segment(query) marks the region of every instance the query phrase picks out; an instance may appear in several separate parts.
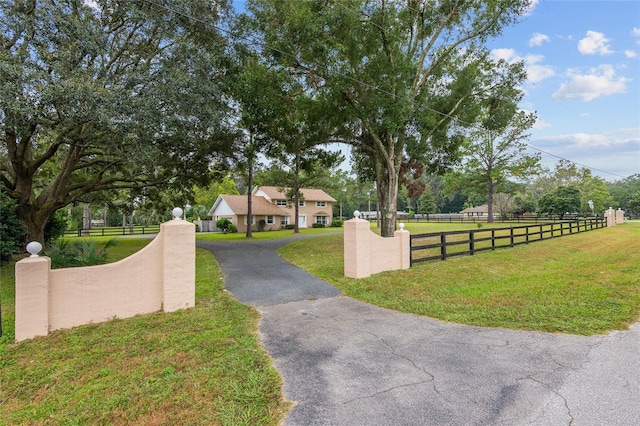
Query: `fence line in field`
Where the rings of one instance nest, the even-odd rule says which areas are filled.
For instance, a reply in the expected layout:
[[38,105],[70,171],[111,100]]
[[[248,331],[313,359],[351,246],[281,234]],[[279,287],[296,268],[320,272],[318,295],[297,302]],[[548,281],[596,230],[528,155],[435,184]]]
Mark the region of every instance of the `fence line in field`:
[[428,233],[411,235],[410,239],[411,265],[420,262],[439,259],[444,260],[449,257],[463,255],[473,255],[477,252],[505,247],[513,247],[518,245],[602,228],[607,226],[605,218],[598,217],[559,222],[551,222],[505,228],[494,228],[471,230]]

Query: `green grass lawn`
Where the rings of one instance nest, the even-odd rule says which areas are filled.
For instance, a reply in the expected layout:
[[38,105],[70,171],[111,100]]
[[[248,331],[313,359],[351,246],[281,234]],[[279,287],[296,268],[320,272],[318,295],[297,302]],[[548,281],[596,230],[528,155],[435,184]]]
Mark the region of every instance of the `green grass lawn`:
[[[210,252],[197,249],[196,306],[192,309],[170,313],[156,313],[58,331],[46,336],[13,344],[14,294],[13,263],[6,263],[0,269],[0,285],[4,334],[0,341],[0,424],[123,424],[151,424],[278,425],[290,407],[281,395],[281,380],[257,338],[258,312],[239,303],[224,289],[219,268]],[[121,258],[146,245],[150,240],[121,239],[109,252],[110,260]]]
[[[625,329],[640,318],[640,222],[631,222],[619,226],[518,246],[479,253],[474,256],[461,256],[442,261],[431,261],[418,264],[407,270],[387,272],[363,279],[346,278],[343,274],[343,244],[341,235],[327,236],[290,243],[280,249],[280,255],[341,289],[347,295],[383,307],[465,324],[590,335]],[[410,232],[430,232],[442,225],[417,224]]]
[[[340,227],[327,227],[325,228],[301,228],[299,234],[294,234],[293,230],[282,230],[257,232],[257,231],[252,232],[252,240],[269,240],[293,237],[297,235],[307,235],[333,233],[341,233],[344,229]],[[214,233],[197,233],[196,235],[198,240],[209,241],[246,241],[245,233],[228,233],[224,234],[219,232]]]

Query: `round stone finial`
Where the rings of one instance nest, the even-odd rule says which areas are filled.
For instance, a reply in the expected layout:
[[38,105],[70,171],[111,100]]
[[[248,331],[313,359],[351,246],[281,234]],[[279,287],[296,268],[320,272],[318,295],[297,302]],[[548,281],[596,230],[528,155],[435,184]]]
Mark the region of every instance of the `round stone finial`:
[[359,210],[355,210],[354,213],[354,218],[359,219],[361,214]]
[[400,230],[404,230],[405,225],[404,223],[400,223],[399,226]]
[[183,213],[183,211],[180,207],[176,207],[172,210],[172,214],[174,218],[174,220],[179,220]]
[[31,255],[30,257],[39,257],[39,254],[42,249],[42,244],[36,241],[34,241],[27,244],[26,249]]

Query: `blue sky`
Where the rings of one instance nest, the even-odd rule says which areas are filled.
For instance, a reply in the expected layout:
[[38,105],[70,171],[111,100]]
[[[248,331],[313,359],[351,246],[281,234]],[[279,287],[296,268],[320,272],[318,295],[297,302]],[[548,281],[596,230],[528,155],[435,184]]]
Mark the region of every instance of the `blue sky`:
[[[538,2],[528,15],[522,18],[521,22],[506,29],[501,37],[488,43],[494,55],[509,60],[525,59],[529,79],[523,87],[526,95],[521,104],[522,109],[537,112],[538,121],[531,132],[530,145],[557,156],[591,167],[594,174],[611,181],[640,172],[640,1],[547,0]],[[552,168],[559,159],[542,152],[543,164]]]
[[[529,79],[522,87],[526,94],[520,106],[524,110],[537,112],[538,121],[530,133],[529,145],[542,151],[542,164],[552,169],[560,158],[571,160],[581,167],[589,167],[595,175],[612,182],[640,172],[640,0],[619,1],[615,0],[534,0],[534,7],[517,24],[505,29],[502,36],[488,43],[495,57],[510,60],[525,60]],[[236,10],[244,10],[244,0],[232,0]]]

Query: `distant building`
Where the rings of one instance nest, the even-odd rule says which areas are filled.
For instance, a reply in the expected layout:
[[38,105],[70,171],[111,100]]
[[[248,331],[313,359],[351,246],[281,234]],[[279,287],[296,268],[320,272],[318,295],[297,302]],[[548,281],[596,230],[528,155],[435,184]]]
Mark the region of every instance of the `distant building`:
[[[270,186],[258,187],[252,191],[252,228],[257,230],[257,224],[264,220],[264,230],[277,230],[294,223],[293,215],[295,214],[294,207],[287,199],[285,190]],[[337,201],[321,189],[308,189],[304,188],[299,190],[303,196],[299,203],[299,228],[308,228],[314,223],[323,224],[327,226],[331,225],[333,213],[333,204]],[[208,215],[212,217],[214,222],[226,217],[235,225],[239,232],[246,232],[248,226],[247,221],[248,212],[247,195],[236,195],[220,194],[216,200]]]
[[471,217],[487,217],[488,215],[488,205],[486,204],[484,205],[467,208],[461,211],[460,213],[466,216]]

